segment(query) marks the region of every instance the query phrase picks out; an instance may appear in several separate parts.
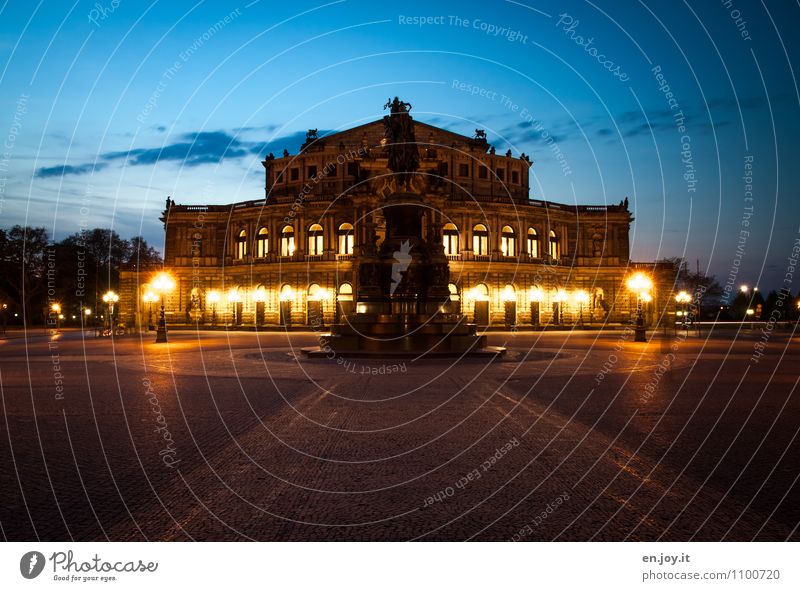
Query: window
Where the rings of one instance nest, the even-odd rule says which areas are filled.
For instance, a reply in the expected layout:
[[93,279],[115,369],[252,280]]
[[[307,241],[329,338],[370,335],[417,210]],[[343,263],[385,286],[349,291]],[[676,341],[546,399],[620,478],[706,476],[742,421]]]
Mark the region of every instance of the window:
[[293,168],[291,169],[290,170],[290,179],[291,181],[295,181],[299,180],[299,168]]
[[560,258],[560,242],[558,237],[556,233],[551,230],[549,234],[549,254],[552,259],[557,260]]
[[511,174],[512,184],[519,184],[519,171],[514,170]]
[[539,245],[537,231],[533,228],[529,228],[527,232],[527,251],[531,258],[539,258]]
[[357,177],[358,175],[358,164],[353,162],[347,164],[347,175],[353,177]]
[[256,255],[258,258],[262,258],[266,257],[269,251],[268,245],[268,241],[269,233],[267,227],[262,227],[258,232],[256,239]]
[[338,254],[343,255],[352,255],[354,250],[354,244],[353,225],[348,223],[344,223],[339,226],[337,233],[338,237]]
[[505,179],[505,169],[503,168],[497,168],[496,170],[496,174],[499,181],[504,181]]
[[242,229],[237,236],[236,243],[236,259],[240,260],[244,259],[247,253],[247,235],[246,230]]
[[459,255],[459,235],[457,226],[452,223],[446,223],[443,228],[443,242],[445,255],[450,256]]
[[287,225],[281,230],[281,244],[280,255],[283,257],[288,257],[293,256],[295,249],[295,244],[294,231],[292,227]]
[[313,256],[323,255],[323,227],[319,224],[312,224],[308,230],[308,254]]
[[483,256],[488,255],[488,229],[482,224],[476,224],[473,229],[473,251],[475,255]]
[[459,176],[464,177],[468,177],[469,175],[469,164],[463,163],[459,164],[458,171]]
[[512,257],[516,255],[516,241],[514,231],[512,227],[505,225],[501,231],[501,252],[503,256]]
[[327,175],[325,176],[332,177],[336,177],[337,175],[337,165],[335,164],[330,163],[326,166],[327,170]]
[[317,175],[317,166],[313,165],[309,166],[308,167],[308,174],[307,178],[312,179]]
[[481,165],[479,168],[479,173],[478,175],[479,179],[487,179],[488,177],[488,170],[486,166]]

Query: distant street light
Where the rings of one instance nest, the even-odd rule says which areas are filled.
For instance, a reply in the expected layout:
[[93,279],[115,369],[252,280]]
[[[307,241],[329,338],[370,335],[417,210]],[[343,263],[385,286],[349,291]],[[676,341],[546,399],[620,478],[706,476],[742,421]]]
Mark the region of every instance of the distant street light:
[[584,290],[579,290],[574,293],[574,299],[578,302],[579,306],[579,319],[578,325],[581,329],[584,327],[583,308],[584,304],[588,303],[589,299],[588,293]]
[[61,305],[58,303],[53,303],[51,306],[51,310],[56,318],[56,331],[58,332],[60,329],[60,319],[62,318],[61,314]]
[[688,329],[688,305],[691,301],[691,296],[685,291],[681,291],[674,297],[680,309],[677,313],[678,316],[682,317],[682,324],[684,328]]
[[118,294],[111,290],[107,292],[102,296],[102,300],[106,303],[108,309],[109,321],[109,330],[113,333],[114,327],[113,323],[114,307],[119,298]]
[[217,322],[216,313],[216,307],[220,300],[220,296],[219,291],[213,290],[208,293],[207,297],[207,301],[211,304],[212,312],[212,327],[215,327]]
[[167,335],[167,330],[165,314],[165,295],[175,287],[175,283],[172,277],[167,272],[160,272],[151,283],[151,286],[160,297],[161,302],[160,311],[160,315],[157,328],[156,343],[163,343],[168,342]]
[[652,281],[648,276],[643,273],[636,273],[629,278],[627,282],[628,289],[636,294],[637,310],[635,333],[634,342],[646,342],[646,335],[642,310],[642,301],[649,301],[652,299],[648,291],[652,288]]
[[152,303],[158,301],[159,296],[153,292],[148,290],[143,296],[143,301],[149,305],[148,312],[147,329],[151,331],[153,327],[152,322]]

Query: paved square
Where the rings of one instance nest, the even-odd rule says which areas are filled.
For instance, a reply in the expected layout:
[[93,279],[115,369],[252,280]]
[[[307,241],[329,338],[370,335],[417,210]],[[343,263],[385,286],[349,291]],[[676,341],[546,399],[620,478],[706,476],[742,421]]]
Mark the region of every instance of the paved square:
[[798,367],[800,338],[776,330],[757,364],[752,357],[761,333],[729,330],[712,335],[656,337],[644,346],[623,332],[490,333],[490,344],[510,347],[505,360],[305,360],[298,350],[317,342],[314,333],[171,332],[168,345],[154,345],[152,334],[101,340],[68,331],[52,338],[40,331],[0,341],[0,378],[3,418],[0,424],[0,524],[6,540],[776,540],[800,540]]

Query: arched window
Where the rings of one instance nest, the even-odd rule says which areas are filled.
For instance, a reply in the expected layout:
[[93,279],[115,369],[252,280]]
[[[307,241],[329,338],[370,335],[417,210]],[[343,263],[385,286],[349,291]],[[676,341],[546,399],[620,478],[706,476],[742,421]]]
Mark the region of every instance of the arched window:
[[501,234],[501,252],[503,256],[510,257],[516,256],[516,241],[514,231],[512,227],[507,225],[502,227]]
[[560,242],[558,237],[555,231],[551,230],[549,234],[549,254],[552,259],[556,260],[560,259]]
[[281,244],[280,255],[283,257],[288,257],[293,256],[295,249],[295,244],[294,231],[292,227],[287,225],[281,230]]
[[476,224],[473,229],[473,255],[482,256],[488,255],[488,231],[485,225],[481,224]]
[[446,223],[443,228],[443,242],[445,255],[450,256],[457,255],[459,252],[459,235],[457,226],[452,223]]
[[339,227],[337,232],[338,238],[338,254],[343,255],[352,255],[354,250],[354,244],[353,225],[349,223],[342,223]]
[[240,260],[244,259],[247,253],[247,235],[246,230],[242,229],[239,233],[236,240],[236,258]]
[[340,285],[338,293],[338,301],[353,301],[353,286],[349,283],[344,283]]
[[266,227],[262,227],[258,232],[256,239],[256,255],[258,258],[262,258],[266,257],[269,251],[268,242],[269,232]]
[[308,254],[312,256],[323,255],[323,227],[319,224],[314,224],[309,227],[308,234]]
[[527,251],[531,258],[540,258],[539,249],[539,244],[538,237],[537,233],[535,229],[531,227],[527,232]]

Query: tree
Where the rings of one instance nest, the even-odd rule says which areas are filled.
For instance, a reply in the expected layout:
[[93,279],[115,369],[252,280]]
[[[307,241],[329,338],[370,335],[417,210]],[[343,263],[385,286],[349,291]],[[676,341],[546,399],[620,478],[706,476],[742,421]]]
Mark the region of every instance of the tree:
[[26,323],[45,320],[47,302],[48,288],[55,290],[57,284],[56,275],[55,249],[50,243],[46,229],[16,225],[8,230],[0,230],[0,290],[14,303],[22,307],[23,319]]
[[148,244],[144,238],[140,236],[136,236],[130,240],[131,250],[130,256],[125,262],[126,264],[140,268],[151,266],[161,265],[163,261],[159,252]]

